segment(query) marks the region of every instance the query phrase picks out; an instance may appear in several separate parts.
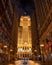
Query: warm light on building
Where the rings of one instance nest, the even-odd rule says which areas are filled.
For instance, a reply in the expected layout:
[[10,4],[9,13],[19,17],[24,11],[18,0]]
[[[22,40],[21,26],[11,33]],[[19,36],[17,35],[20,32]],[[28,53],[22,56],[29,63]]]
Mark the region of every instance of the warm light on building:
[[0,0],[0,65],[52,65],[52,0]]
[[[31,32],[31,21],[30,16],[21,16],[20,20],[20,24],[18,28],[18,40],[17,44],[18,42],[17,46],[18,50],[17,53],[19,57],[21,57],[20,53],[21,55],[22,53],[22,58],[24,54],[25,55],[27,54],[28,57],[32,52],[32,45]],[[27,56],[25,56],[25,57],[26,57]]]

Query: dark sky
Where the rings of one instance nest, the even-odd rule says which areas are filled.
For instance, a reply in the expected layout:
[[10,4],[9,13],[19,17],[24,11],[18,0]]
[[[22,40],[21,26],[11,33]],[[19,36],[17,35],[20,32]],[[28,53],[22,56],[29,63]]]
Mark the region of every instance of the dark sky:
[[25,15],[30,15],[31,16],[34,9],[34,4],[33,0],[13,0],[13,1],[17,8],[19,18],[21,15],[22,15],[27,14]]

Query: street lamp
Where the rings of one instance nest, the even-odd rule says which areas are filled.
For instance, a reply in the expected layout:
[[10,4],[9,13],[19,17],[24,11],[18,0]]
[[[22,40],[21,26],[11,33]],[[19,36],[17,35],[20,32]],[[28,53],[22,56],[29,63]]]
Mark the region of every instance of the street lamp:
[[44,62],[44,44],[40,44],[41,53],[42,57],[42,61]]
[[4,45],[4,48],[7,48],[7,45]]
[[37,52],[36,48],[34,51],[35,52]]
[[43,46],[44,48],[44,44],[40,44],[41,49]]
[[14,51],[12,50],[14,49],[10,49],[10,52]]

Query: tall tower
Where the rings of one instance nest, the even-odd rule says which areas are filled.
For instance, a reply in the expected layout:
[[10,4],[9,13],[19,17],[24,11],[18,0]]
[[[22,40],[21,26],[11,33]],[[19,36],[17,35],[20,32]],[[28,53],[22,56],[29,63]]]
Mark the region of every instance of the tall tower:
[[31,21],[30,16],[21,16],[20,20],[20,24],[18,28],[18,38],[17,51],[17,56],[20,58],[26,57],[30,58],[32,53],[32,45],[31,32]]

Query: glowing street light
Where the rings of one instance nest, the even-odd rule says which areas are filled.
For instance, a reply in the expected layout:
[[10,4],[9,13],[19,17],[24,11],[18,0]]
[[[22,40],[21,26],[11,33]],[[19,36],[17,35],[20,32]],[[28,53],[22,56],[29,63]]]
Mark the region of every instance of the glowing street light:
[[40,47],[44,47],[44,44],[40,44]]
[[4,48],[7,48],[7,45],[4,45]]
[[10,49],[11,53],[13,50],[14,49]]
[[33,50],[36,52],[37,52],[37,50]]

